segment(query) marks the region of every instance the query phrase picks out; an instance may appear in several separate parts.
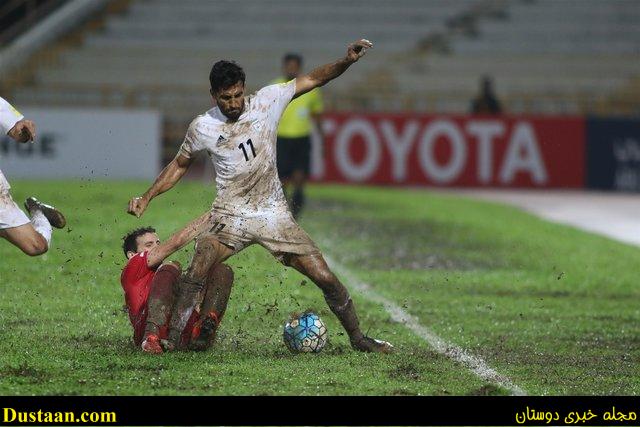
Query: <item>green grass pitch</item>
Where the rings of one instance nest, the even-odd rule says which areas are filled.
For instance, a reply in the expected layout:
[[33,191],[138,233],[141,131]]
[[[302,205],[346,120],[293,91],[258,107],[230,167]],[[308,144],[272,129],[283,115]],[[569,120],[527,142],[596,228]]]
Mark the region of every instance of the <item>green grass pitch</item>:
[[[437,395],[504,394],[509,391],[477,377],[463,365],[436,352],[404,325],[393,321],[383,307],[352,290],[364,331],[392,342],[398,351],[390,356],[354,352],[316,287],[294,271],[282,266],[262,248],[254,245],[229,261],[236,275],[233,293],[214,348],[204,353],[173,353],[156,357],[142,354],[133,344],[118,277],[125,260],[120,248],[122,234],[135,226],[154,225],[162,239],[208,208],[214,196],[212,186],[185,182],[153,202],[142,220],[124,214],[128,198],[142,192],[149,183],[137,182],[14,182],[12,192],[17,202],[32,194],[61,208],[68,215],[69,229],[54,232],[53,247],[45,256],[31,259],[6,242],[0,242],[0,395],[151,395],[283,395]],[[383,296],[397,304],[446,341],[461,346],[531,394],[638,394],[640,387],[640,290],[638,283],[639,249],[538,219],[509,207],[420,191],[334,186],[312,186],[309,191],[310,202],[301,224],[322,249]],[[291,312],[314,308],[329,326],[329,344],[320,354],[290,355],[282,341],[282,325]],[[173,257],[186,265],[192,250],[191,244]]]

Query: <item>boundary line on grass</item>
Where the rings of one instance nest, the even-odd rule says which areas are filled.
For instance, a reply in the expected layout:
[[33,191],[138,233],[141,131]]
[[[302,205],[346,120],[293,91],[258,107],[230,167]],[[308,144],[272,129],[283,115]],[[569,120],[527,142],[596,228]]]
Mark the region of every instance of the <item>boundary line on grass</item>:
[[481,358],[470,353],[457,345],[449,343],[440,337],[428,328],[420,324],[418,319],[390,300],[379,294],[368,284],[357,278],[355,274],[328,255],[323,255],[332,268],[348,279],[348,283],[371,301],[382,304],[387,312],[395,322],[401,323],[417,335],[425,340],[436,352],[464,365],[475,374],[484,380],[497,384],[510,391],[512,395],[525,396],[526,392],[507,377],[499,373],[492,368]]

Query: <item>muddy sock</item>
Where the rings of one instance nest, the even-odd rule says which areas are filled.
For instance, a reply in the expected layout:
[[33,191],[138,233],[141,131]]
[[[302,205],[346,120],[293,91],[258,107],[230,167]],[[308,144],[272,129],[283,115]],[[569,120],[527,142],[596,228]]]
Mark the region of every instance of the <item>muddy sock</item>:
[[166,265],[160,267],[155,274],[152,282],[148,300],[148,311],[145,335],[152,334],[160,335],[160,328],[167,327],[168,320],[171,315],[174,299],[174,287],[178,282],[180,274],[179,269],[171,265]]
[[331,310],[338,318],[349,337],[351,342],[356,342],[362,339],[363,335],[360,329],[359,322],[353,302],[345,288],[342,285],[342,289],[331,292],[325,292],[325,299]]
[[201,308],[201,314],[206,315],[213,311],[216,315],[219,322],[225,312],[230,295],[233,282],[233,271],[227,266],[223,264],[218,264],[209,275],[207,281],[205,288],[205,293]]

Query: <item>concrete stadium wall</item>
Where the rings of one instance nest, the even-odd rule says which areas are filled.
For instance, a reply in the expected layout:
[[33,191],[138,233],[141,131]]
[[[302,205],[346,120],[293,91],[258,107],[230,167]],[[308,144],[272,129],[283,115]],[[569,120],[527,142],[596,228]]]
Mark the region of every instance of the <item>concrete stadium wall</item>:
[[18,144],[7,136],[0,137],[0,168],[9,180],[13,178],[35,179],[52,178],[119,179],[154,179],[160,169],[161,116],[157,111],[143,110],[57,108],[53,109],[26,108],[21,110],[22,114],[36,123],[37,135],[35,143]]

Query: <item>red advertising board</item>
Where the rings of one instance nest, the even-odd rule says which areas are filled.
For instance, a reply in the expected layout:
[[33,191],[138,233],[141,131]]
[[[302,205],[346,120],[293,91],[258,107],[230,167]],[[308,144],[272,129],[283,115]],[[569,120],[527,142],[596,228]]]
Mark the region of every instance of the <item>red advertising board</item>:
[[499,116],[501,117],[403,114],[371,114],[334,113],[325,115],[322,125],[325,133],[324,150],[323,161],[315,162],[314,177],[316,181],[396,185],[523,187],[583,187],[585,179],[585,119],[576,117]]

